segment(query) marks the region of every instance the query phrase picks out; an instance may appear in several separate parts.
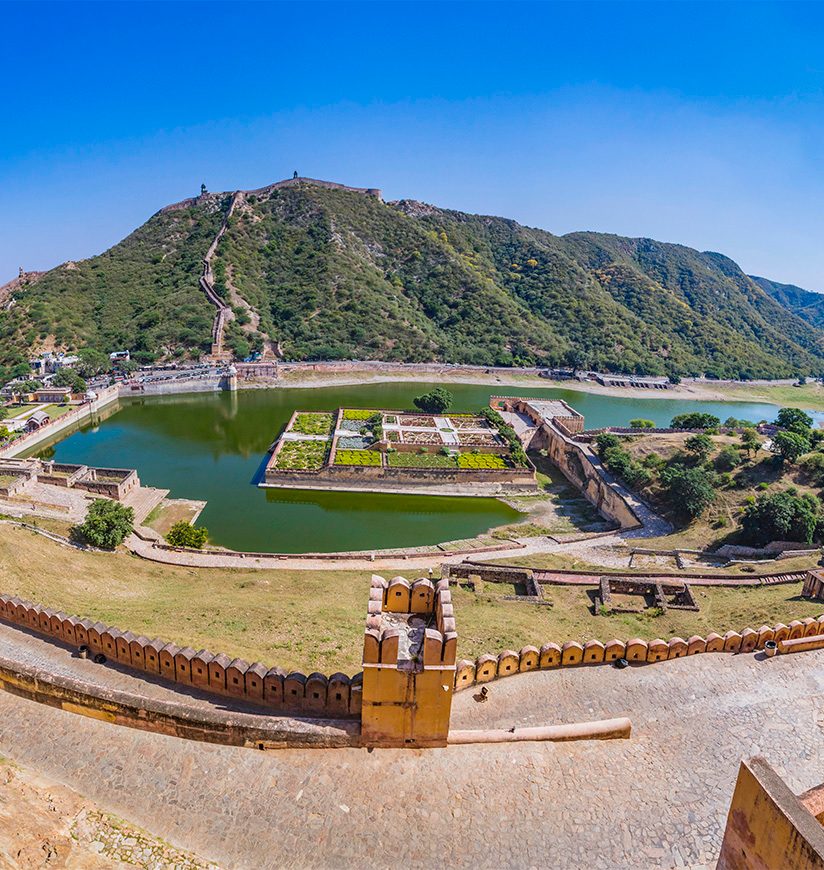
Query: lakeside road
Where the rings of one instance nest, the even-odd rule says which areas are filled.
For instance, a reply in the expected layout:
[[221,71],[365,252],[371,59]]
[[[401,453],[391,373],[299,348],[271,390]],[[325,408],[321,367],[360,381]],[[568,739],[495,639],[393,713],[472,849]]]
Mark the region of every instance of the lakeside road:
[[824,385],[815,381],[796,388],[791,380],[773,381],[733,382],[687,380],[666,390],[603,386],[593,381],[557,380],[518,370],[506,372],[500,370],[480,371],[476,374],[460,369],[455,371],[422,369],[398,365],[379,369],[366,366],[342,371],[290,371],[276,381],[239,381],[240,389],[271,388],[318,388],[392,382],[452,383],[507,388],[525,387],[562,389],[620,398],[635,398],[673,400],[764,402],[779,405],[789,405],[815,411],[824,411]]

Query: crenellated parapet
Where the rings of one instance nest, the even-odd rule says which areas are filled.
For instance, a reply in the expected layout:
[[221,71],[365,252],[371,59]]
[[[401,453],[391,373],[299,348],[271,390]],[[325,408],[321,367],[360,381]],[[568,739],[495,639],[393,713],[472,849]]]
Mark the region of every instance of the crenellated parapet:
[[365,745],[388,746],[433,746],[446,745],[454,681],[457,644],[457,632],[448,580],[434,582],[424,577],[411,582],[399,576],[389,580],[374,574],[371,582],[364,639],[363,666],[362,737]]

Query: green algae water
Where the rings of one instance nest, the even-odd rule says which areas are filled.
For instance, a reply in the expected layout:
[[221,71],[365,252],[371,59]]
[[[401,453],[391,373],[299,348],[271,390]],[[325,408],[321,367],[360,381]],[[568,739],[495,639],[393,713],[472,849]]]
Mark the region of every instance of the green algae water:
[[[238,550],[293,553],[418,546],[471,537],[518,518],[519,514],[496,499],[482,498],[415,496],[300,490],[260,489],[255,486],[267,458],[266,451],[296,409],[331,410],[340,406],[399,409],[412,408],[412,399],[437,384],[399,382],[325,388],[245,390],[234,393],[206,393],[124,400],[119,411],[96,425],[87,425],[40,453],[61,461],[101,466],[136,467],[143,484],[169,489],[171,497],[205,500],[209,503],[198,522],[208,527],[213,543]],[[455,396],[453,412],[473,412],[486,405],[491,394],[563,398],[584,415],[587,427],[627,424],[631,418],[645,417],[665,426],[675,414],[700,408],[724,419],[730,415],[755,421],[775,418],[776,406],[762,403],[720,402],[612,397],[569,390],[455,384],[446,386]]]

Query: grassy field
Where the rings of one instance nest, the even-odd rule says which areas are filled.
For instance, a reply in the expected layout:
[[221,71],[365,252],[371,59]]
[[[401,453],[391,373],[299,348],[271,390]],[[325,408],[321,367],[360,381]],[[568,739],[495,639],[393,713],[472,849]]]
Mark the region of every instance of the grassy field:
[[[95,554],[72,551],[25,530],[0,524],[0,591],[154,637],[293,669],[358,672],[370,574],[363,571],[255,571],[187,568],[154,564],[126,554]],[[700,613],[670,611],[661,615],[591,616],[591,601],[585,588],[553,587],[546,589],[552,608],[502,600],[513,588],[487,583],[480,593],[455,588],[454,596],[459,632],[459,656],[466,657],[555,640],[641,636],[647,638],[740,628],[824,613],[824,605],[799,599],[800,585],[731,590],[697,590]]]

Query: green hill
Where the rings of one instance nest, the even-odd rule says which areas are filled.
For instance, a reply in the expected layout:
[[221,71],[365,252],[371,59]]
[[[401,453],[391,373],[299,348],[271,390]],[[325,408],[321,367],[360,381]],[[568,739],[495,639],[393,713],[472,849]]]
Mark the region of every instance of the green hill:
[[[231,308],[223,343],[241,357],[256,349],[270,349],[288,359],[350,358],[500,364],[574,365],[651,374],[709,374],[724,377],[783,377],[824,371],[824,334],[817,325],[791,313],[728,258],[671,244],[592,233],[575,233],[561,237],[502,218],[464,214],[406,200],[389,204],[366,192],[292,180],[257,191],[235,194],[235,206],[213,260],[215,291]],[[160,211],[125,240],[99,256],[58,267],[15,288],[11,305],[0,312],[0,365],[12,366],[38,348],[91,346],[106,351],[128,347],[141,360],[196,357],[209,352],[215,309],[199,286],[203,258],[225,219],[233,194],[207,194]]]
[[809,291],[795,285],[778,283],[761,277],[750,276],[762,289],[780,304],[817,328],[824,328],[824,294]]

